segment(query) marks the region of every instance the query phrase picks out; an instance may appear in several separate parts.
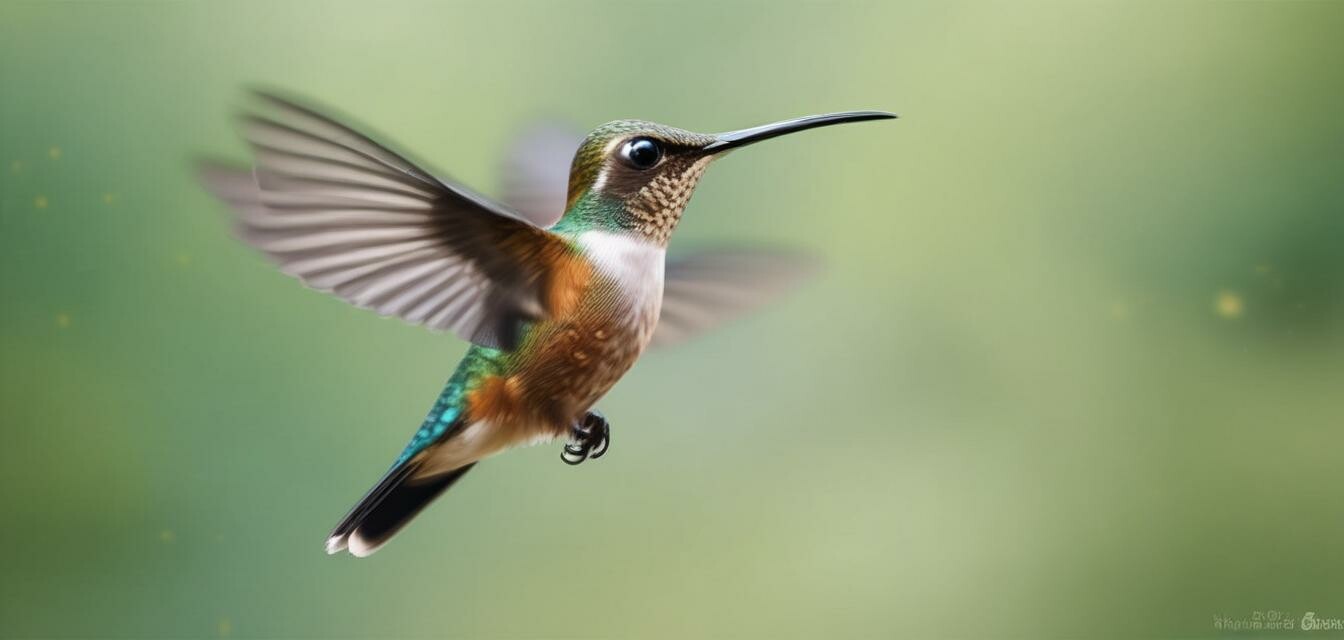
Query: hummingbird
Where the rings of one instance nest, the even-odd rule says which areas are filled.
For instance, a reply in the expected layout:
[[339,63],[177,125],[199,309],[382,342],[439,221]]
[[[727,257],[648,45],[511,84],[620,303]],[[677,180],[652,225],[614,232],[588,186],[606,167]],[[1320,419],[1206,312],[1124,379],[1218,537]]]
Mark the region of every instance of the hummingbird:
[[610,424],[594,407],[650,345],[676,343],[763,302],[801,273],[793,257],[759,250],[716,250],[668,259],[666,249],[698,182],[710,163],[739,148],[782,135],[824,126],[897,117],[882,111],[853,111],[815,115],[717,134],[703,134],[642,120],[618,120],[600,125],[575,144],[561,136],[525,138],[511,156],[510,195],[500,203],[438,174],[309,104],[274,92],[256,91],[257,108],[241,115],[241,131],[255,156],[251,168],[212,162],[200,165],[202,184],[232,208],[237,235],[305,284],[381,314],[453,334],[471,344],[422,424],[380,480],[339,522],[326,540],[327,553],[373,554],[481,460],[513,447],[567,438],[560,457],[570,465],[603,456],[610,445]]

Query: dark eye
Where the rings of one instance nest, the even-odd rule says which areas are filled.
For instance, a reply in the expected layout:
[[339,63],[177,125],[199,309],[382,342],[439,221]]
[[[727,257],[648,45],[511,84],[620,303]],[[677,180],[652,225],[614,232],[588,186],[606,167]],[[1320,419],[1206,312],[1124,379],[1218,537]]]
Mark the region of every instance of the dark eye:
[[620,155],[632,167],[642,170],[649,169],[658,163],[662,156],[662,149],[656,142],[647,138],[636,138],[625,143],[620,150]]

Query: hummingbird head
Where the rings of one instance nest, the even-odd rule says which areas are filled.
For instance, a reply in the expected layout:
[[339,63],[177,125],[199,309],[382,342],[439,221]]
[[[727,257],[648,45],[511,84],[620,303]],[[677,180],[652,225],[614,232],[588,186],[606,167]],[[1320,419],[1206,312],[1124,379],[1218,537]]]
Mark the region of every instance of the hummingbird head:
[[733,149],[784,134],[827,125],[897,117],[889,112],[859,111],[812,116],[719,134],[701,134],[646,121],[620,120],[603,124],[591,132],[580,145],[571,165],[566,218],[592,226],[625,230],[641,235],[661,245],[666,244],[701,176],[710,162]]

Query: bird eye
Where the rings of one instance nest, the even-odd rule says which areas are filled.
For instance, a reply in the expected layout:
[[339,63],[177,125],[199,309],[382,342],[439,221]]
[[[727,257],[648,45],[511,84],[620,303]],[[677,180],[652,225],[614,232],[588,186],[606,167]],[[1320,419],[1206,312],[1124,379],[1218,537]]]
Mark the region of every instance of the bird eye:
[[662,149],[657,143],[648,138],[636,138],[625,143],[620,150],[620,155],[632,167],[641,170],[646,170],[656,165],[662,157]]

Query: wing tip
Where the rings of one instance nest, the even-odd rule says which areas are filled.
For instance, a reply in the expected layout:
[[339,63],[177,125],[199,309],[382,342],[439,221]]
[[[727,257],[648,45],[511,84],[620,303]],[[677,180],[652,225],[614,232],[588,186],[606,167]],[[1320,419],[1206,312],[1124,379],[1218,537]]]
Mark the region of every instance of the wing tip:
[[210,186],[213,177],[220,176],[234,176],[244,173],[251,174],[251,166],[211,155],[197,155],[190,158],[189,163],[198,179],[206,186]]
[[302,106],[298,98],[278,86],[257,82],[251,82],[243,85],[242,89],[245,93],[253,98],[267,103],[285,106]]
[[191,165],[198,183],[206,191],[225,203],[238,207],[255,205],[259,199],[258,191],[252,168],[247,165],[211,156],[199,156],[191,159]]

